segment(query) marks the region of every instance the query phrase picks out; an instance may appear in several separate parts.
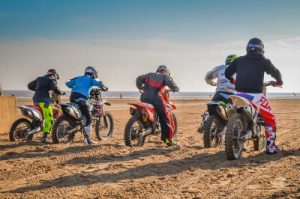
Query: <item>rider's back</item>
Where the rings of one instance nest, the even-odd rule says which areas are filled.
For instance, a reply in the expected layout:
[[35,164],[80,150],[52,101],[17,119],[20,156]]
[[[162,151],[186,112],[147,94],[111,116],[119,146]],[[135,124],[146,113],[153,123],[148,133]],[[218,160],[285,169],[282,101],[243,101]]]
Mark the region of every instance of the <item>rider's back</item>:
[[265,58],[263,55],[255,54],[247,54],[236,59],[228,68],[225,72],[227,78],[231,76],[232,74],[236,73],[236,87],[235,85],[236,90],[240,92],[255,93],[262,93],[263,91],[264,73],[269,74],[276,79],[281,79],[281,75],[278,69],[272,64],[270,60]]
[[[34,86],[34,89],[30,88],[31,90],[35,90],[35,93],[33,98],[35,102],[50,102],[51,100],[50,96],[49,91],[53,89],[53,85],[54,83],[52,79],[48,76],[46,75],[44,76],[39,77],[34,81],[32,82]],[[31,82],[28,86],[29,88],[30,86]]]
[[79,76],[67,82],[66,83],[67,86],[71,88],[72,88],[72,93],[79,93],[86,97],[90,96],[89,95],[89,93],[93,86],[102,86],[102,84],[101,84],[94,79],[86,75],[82,76]]
[[137,78],[136,83],[138,88],[139,88],[143,85],[144,85],[143,89],[144,93],[143,92],[142,98],[146,99],[158,96],[160,90],[165,86],[167,86],[174,91],[177,91],[178,89],[177,85],[175,83],[171,77],[165,74],[155,73],[147,73],[149,74],[142,75]]

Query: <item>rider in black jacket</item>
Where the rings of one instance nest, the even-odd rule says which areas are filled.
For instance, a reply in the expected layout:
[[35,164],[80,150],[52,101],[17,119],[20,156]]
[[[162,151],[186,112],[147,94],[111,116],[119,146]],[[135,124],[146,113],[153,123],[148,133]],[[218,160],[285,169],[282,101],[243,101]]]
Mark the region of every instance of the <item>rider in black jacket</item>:
[[[277,152],[277,148],[275,144],[276,133],[276,124],[275,119],[268,101],[263,94],[264,73],[270,74],[276,81],[276,86],[281,86],[283,83],[280,71],[272,64],[270,60],[264,57],[264,46],[261,40],[256,38],[254,38],[248,41],[246,51],[247,49],[247,54],[238,58],[233,62],[230,65],[225,71],[225,75],[231,82],[235,83],[235,87],[237,94],[248,99],[250,101],[256,106],[265,120],[265,124],[267,143],[267,153],[272,154]],[[236,80],[234,80],[232,76],[236,73]]]
[[59,78],[59,76],[55,69],[49,69],[46,75],[39,77],[33,81],[28,84],[28,88],[33,91],[35,91],[35,93],[33,97],[34,104],[40,107],[43,113],[44,119],[45,121],[43,127],[43,133],[42,142],[47,143],[47,137],[50,132],[52,126],[53,118],[53,113],[51,105],[50,107],[51,102],[50,91],[52,91],[57,94],[60,95],[64,94],[57,86],[57,81]]

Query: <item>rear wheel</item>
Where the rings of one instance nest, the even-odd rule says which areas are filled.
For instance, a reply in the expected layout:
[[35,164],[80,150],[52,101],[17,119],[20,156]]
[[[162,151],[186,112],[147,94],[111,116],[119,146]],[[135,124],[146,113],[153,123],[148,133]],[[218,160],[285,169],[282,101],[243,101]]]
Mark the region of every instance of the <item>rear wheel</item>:
[[210,148],[211,146],[211,142],[212,142],[214,137],[212,135],[212,131],[215,131],[216,128],[213,122],[213,117],[211,116],[210,115],[204,123],[203,126],[203,143],[205,148]]
[[9,137],[10,141],[32,141],[33,137],[33,134],[29,135],[28,136],[28,132],[34,129],[32,122],[25,118],[23,118],[16,120],[12,125],[12,126],[10,130]]
[[73,141],[75,135],[75,131],[74,133],[68,133],[68,131],[75,128],[75,125],[73,121],[68,117],[64,115],[63,115],[56,120],[53,126],[52,135],[52,139],[53,143],[67,143]]
[[96,135],[99,140],[107,140],[112,137],[113,132],[114,128],[114,123],[113,118],[110,112],[105,112],[103,116],[99,118],[96,122],[96,128],[95,126]]
[[226,128],[225,139],[225,150],[227,157],[228,160],[232,160],[239,159],[241,156],[242,152],[244,149],[243,143],[244,143],[242,139],[241,140],[241,135],[244,129],[241,115],[237,113],[236,113],[230,117]]
[[126,125],[124,135],[125,144],[128,146],[133,147],[141,147],[144,143],[145,139],[144,137],[140,135],[143,131],[144,129],[142,122],[140,121],[140,117],[137,115],[133,115],[129,120]]

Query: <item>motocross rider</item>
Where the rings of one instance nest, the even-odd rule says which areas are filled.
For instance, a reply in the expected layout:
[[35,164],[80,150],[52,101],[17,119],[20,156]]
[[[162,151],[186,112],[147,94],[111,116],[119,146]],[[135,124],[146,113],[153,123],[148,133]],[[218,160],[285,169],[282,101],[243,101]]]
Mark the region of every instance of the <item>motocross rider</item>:
[[[232,95],[235,91],[234,86],[225,76],[225,69],[238,57],[234,54],[231,54],[226,57],[225,61],[225,65],[223,65],[217,66],[210,71],[206,73],[205,79],[206,83],[212,86],[217,86],[216,91],[211,101],[223,101],[228,104],[228,98],[224,97],[224,95],[222,94],[228,95]],[[206,111],[203,116],[203,120],[199,128],[198,127],[198,132],[203,132],[203,127],[205,122],[208,118],[209,115],[207,111]],[[216,79],[218,80],[215,84],[214,80]]]
[[138,76],[136,80],[136,84],[137,88],[144,91],[141,97],[141,101],[147,103],[152,104],[155,108],[157,112],[162,130],[161,139],[167,146],[171,146],[175,143],[172,140],[174,129],[172,124],[171,115],[167,109],[167,103],[164,98],[162,91],[166,85],[174,92],[179,91],[179,89],[176,84],[171,77],[168,69],[165,65],[161,65],[157,68],[156,73],[150,73]]
[[91,139],[91,117],[89,111],[87,102],[88,100],[90,91],[94,85],[95,86],[100,88],[104,91],[107,91],[108,89],[101,81],[97,81],[96,78],[98,77],[98,73],[94,66],[88,66],[85,70],[83,76],[79,76],[72,79],[67,82],[66,81],[66,86],[72,89],[70,98],[70,102],[78,104],[82,114],[84,117],[84,129],[86,133],[84,133],[84,144],[88,145],[91,144],[97,144],[97,142]]
[[43,130],[43,136],[41,141],[42,143],[46,143],[48,142],[47,138],[52,126],[53,120],[53,111],[51,105],[50,107],[51,102],[50,91],[51,91],[59,95],[63,95],[64,93],[59,89],[57,85],[57,81],[59,78],[59,76],[55,69],[49,69],[46,75],[39,77],[28,84],[28,88],[33,91],[35,91],[35,93],[33,97],[33,100],[34,104],[40,107],[42,111],[44,118],[44,122],[42,132]]
[[[262,41],[258,38],[254,38],[249,40],[246,48],[247,54],[244,56],[239,57],[233,62],[230,65],[225,72],[225,76],[233,83],[235,83],[235,87],[238,96],[241,96],[245,98],[250,101],[253,106],[257,108],[259,112],[265,120],[265,132],[267,143],[266,153],[271,154],[277,153],[278,149],[275,144],[276,134],[276,126],[275,117],[273,113],[270,105],[266,97],[263,93],[264,75],[265,72],[273,77],[276,81],[273,86],[281,86],[283,83],[280,71],[272,64],[270,60],[264,57],[264,45]],[[236,80],[231,76],[236,73]]]

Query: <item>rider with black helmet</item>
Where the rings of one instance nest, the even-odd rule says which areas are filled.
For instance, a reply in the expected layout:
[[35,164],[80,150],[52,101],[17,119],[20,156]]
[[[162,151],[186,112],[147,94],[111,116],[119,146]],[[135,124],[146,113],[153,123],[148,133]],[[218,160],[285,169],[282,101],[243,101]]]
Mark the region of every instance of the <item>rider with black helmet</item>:
[[44,121],[43,130],[43,136],[41,141],[44,143],[47,143],[47,137],[50,132],[52,126],[53,118],[53,113],[51,105],[50,107],[51,102],[50,91],[54,92],[56,94],[60,95],[64,94],[57,86],[57,81],[59,78],[59,76],[55,69],[49,69],[46,75],[37,78],[37,79],[33,81],[28,84],[28,88],[33,91],[35,91],[35,93],[33,97],[34,104],[39,106],[42,110],[45,122]]
[[[264,72],[270,75],[276,79],[276,85],[281,86],[283,83],[280,71],[272,64],[270,60],[264,57],[264,45],[262,41],[258,38],[254,38],[249,40],[246,48],[247,54],[244,56],[239,57],[225,70],[225,75],[231,82],[235,82],[235,87],[237,94],[248,99],[250,101],[256,106],[265,120],[265,132],[267,140],[267,154],[273,154],[277,152],[277,148],[275,144],[276,134],[276,124],[274,115],[267,99],[263,94]],[[233,79],[232,75],[236,73],[236,80]]]
[[168,69],[165,65],[161,65],[157,68],[156,73],[149,73],[144,75],[140,75],[136,80],[136,85],[138,89],[142,89],[144,91],[141,97],[141,101],[143,102],[152,104],[155,108],[157,112],[161,126],[162,132],[161,136],[161,140],[169,146],[173,145],[172,138],[174,129],[171,124],[171,119],[166,106],[166,102],[161,91],[167,85],[173,92],[180,91],[176,84],[170,76],[170,73]]

